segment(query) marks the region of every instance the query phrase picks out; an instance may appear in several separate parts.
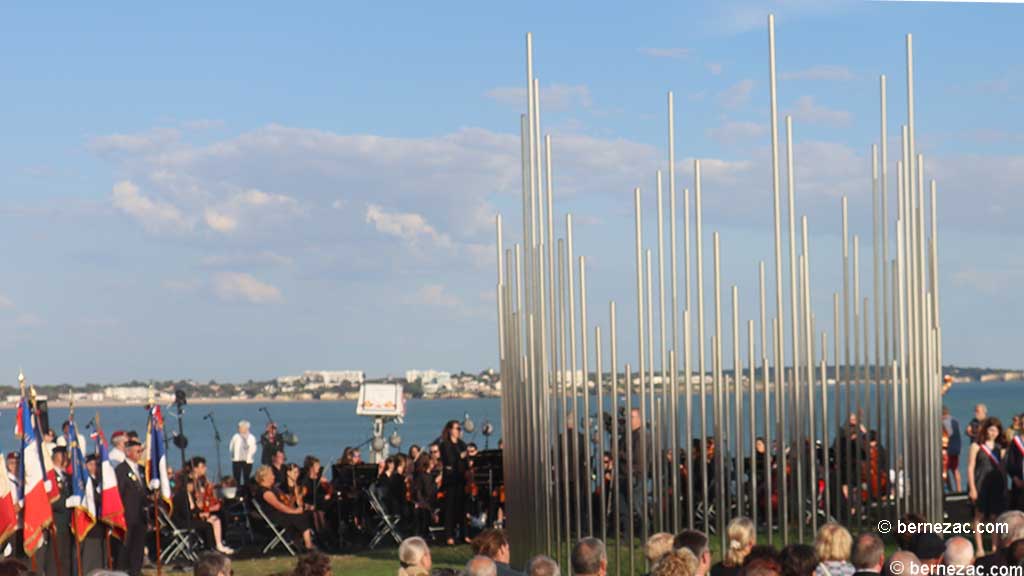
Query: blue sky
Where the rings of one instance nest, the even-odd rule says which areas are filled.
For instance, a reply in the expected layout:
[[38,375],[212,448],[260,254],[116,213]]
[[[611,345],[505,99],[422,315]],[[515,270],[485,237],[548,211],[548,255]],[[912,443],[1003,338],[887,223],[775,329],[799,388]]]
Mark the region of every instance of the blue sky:
[[[1016,292],[1024,277],[1020,184],[1024,179],[1024,67],[1015,56],[1024,6],[788,1],[777,3],[551,3],[390,5],[326,3],[299,8],[246,4],[68,7],[59,13],[29,4],[5,8],[0,44],[5,105],[0,108],[0,237],[6,254],[0,296],[0,372],[13,382],[20,366],[37,382],[102,382],[141,378],[249,379],[316,369],[359,368],[377,376],[413,368],[480,369],[497,364],[493,214],[504,212],[511,244],[519,227],[519,113],[524,110],[525,32],[533,31],[544,131],[552,135],[557,213],[576,215],[576,253],[588,256],[592,322],[606,323],[607,300],[632,310],[632,188],[641,185],[651,223],[655,169],[666,169],[666,91],[676,98],[677,188],[692,187],[692,158],[705,159],[706,232],[721,231],[724,285],[739,284],[744,319],[755,313],[756,261],[771,257],[766,14],[776,12],[780,113],[794,115],[798,211],[810,219],[815,312],[831,330],[831,294],[839,285],[839,196],[850,196],[852,231],[863,235],[865,289],[870,275],[870,145],[879,141],[878,74],[887,73],[891,178],[895,177],[899,125],[906,120],[904,34],[914,33],[918,149],[925,154],[927,177],[938,180],[944,359],[956,363],[1018,367],[1019,329],[1024,317]],[[620,319],[620,350],[629,359],[635,329],[628,316]]]

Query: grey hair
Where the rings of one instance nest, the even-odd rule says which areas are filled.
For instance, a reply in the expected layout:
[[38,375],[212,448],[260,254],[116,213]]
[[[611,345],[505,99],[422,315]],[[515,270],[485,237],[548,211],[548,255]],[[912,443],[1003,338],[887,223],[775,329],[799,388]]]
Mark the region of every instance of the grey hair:
[[551,558],[545,555],[538,555],[530,559],[527,564],[526,571],[526,576],[561,576],[559,564]]
[[956,536],[947,541],[943,558],[944,564],[951,566],[964,567],[972,565],[974,560],[974,548],[970,540],[960,536]]
[[466,565],[465,576],[497,576],[497,567],[494,561],[489,557],[477,555],[472,558]]

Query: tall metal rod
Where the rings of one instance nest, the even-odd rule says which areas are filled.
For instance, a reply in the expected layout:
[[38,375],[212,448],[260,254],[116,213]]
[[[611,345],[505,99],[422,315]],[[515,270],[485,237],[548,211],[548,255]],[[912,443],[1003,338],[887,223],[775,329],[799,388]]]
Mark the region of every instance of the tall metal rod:
[[862,400],[863,380],[861,370],[861,350],[860,325],[862,320],[860,312],[859,247],[859,235],[853,235],[853,264],[852,268],[853,284],[853,345],[854,351],[852,373],[855,404],[853,412],[856,416],[856,429],[850,433],[856,435],[856,444],[853,448],[853,474],[850,478],[850,489],[856,515],[856,525],[860,527],[863,508],[860,493],[860,472],[862,468],[863,460],[861,450],[863,439],[861,431],[863,424],[863,409]]
[[744,440],[742,432],[743,427],[742,414],[743,410],[742,389],[742,376],[740,342],[739,298],[737,285],[732,285],[732,321],[733,377],[733,405],[735,424],[735,431],[733,444],[734,450],[736,493],[736,506],[737,514],[741,515],[745,514],[743,482],[745,477],[744,468]]
[[692,530],[694,526],[694,507],[693,474],[695,470],[696,461],[694,452],[693,433],[692,425],[693,421],[692,390],[692,382],[690,361],[691,353],[691,317],[689,309],[684,309],[684,329],[685,367],[684,372],[685,380],[684,384],[685,404],[684,447],[688,456],[685,464],[687,468],[686,483],[687,527]]
[[606,523],[608,511],[608,506],[607,502],[609,495],[604,482],[604,446],[605,432],[603,414],[604,405],[603,400],[603,374],[601,330],[600,326],[595,326],[595,344],[596,364],[595,385],[597,401],[597,452],[594,467],[595,476],[597,480],[597,489],[600,495],[599,508],[599,518],[600,534],[602,542],[607,542],[608,536]]
[[[774,15],[768,14],[769,42],[770,109],[771,125],[772,190],[773,194],[776,301],[776,316],[781,324],[785,318],[783,304],[781,217],[778,136],[778,128]],[[784,394],[785,384],[785,371],[781,364],[785,361],[784,344],[780,339],[775,349],[778,380],[777,384],[780,394]],[[780,504],[783,521],[783,542],[788,544],[788,504],[786,496],[785,484],[780,483],[782,497]],[[784,436],[780,434],[780,456],[784,455],[785,445]]]
[[[755,528],[759,526],[758,521],[759,512],[758,507],[758,487],[757,454],[756,445],[757,441],[756,414],[757,409],[756,398],[757,383],[756,378],[754,320],[748,320],[747,328],[748,360],[747,358],[748,372],[747,378],[749,397],[749,411],[748,415],[749,421],[749,431],[750,463],[750,493],[749,497],[752,520]],[[766,446],[766,459],[769,453]],[[770,498],[766,501],[770,504]]]
[[566,305],[565,301],[567,289],[566,278],[566,249],[564,240],[560,238],[558,242],[558,268],[559,272],[558,291],[559,351],[560,359],[559,366],[560,370],[557,376],[558,391],[561,401],[562,424],[560,429],[561,447],[561,485],[563,508],[561,512],[565,528],[564,533],[567,559],[571,552],[572,542],[572,522],[570,484],[570,445],[568,436],[571,429],[568,396],[570,389],[566,382],[567,364],[566,347],[567,343],[566,332]]
[[[817,453],[815,440],[816,436],[815,400],[814,393],[814,338],[812,324],[812,310],[810,288],[810,272],[808,231],[806,215],[801,220],[802,243],[803,281],[803,301],[806,354],[807,419],[809,434],[808,440],[809,452],[808,467],[810,479],[809,485],[811,493],[811,507],[812,533],[817,533],[818,522],[817,509],[817,496],[818,478],[816,461]],[[803,525],[803,515],[800,515],[801,525]],[[825,462],[827,468],[827,444]]]
[[[638,476],[634,463],[633,444],[633,432],[631,427],[625,432],[626,438],[625,444],[626,452],[626,468],[628,475],[626,482],[628,512],[618,522],[625,522],[627,526],[628,561],[628,573],[632,574],[635,570],[635,515],[634,486],[635,480]],[[626,386],[625,397],[627,421],[632,421],[634,391],[631,365],[628,362],[625,366],[625,374]],[[643,435],[642,422],[641,424],[641,439]]]
[[570,377],[571,411],[570,426],[565,433],[571,435],[571,452],[572,460],[570,464],[570,483],[573,487],[573,516],[576,534],[582,536],[582,491],[580,472],[583,466],[580,460],[580,452],[578,426],[579,420],[579,381],[577,365],[576,312],[574,270],[572,214],[566,214],[566,229],[568,297],[570,357],[571,372]]
[[723,431],[725,416],[723,408],[722,357],[722,328],[720,262],[720,242],[719,235],[716,231],[713,236],[714,270],[715,322],[715,338],[714,353],[717,360],[715,367],[714,386],[715,411],[714,420],[717,469],[716,479],[717,493],[716,506],[718,525],[718,532],[721,542],[721,550],[725,551],[727,543],[727,536],[725,532],[725,517],[728,513],[727,506],[726,485],[728,481],[725,470],[725,463],[728,452]]
[[619,449],[618,400],[619,393],[618,382],[619,378],[617,350],[617,331],[615,301],[609,302],[611,370],[611,437],[612,479],[610,488],[615,529],[615,538],[614,559],[616,576],[621,576],[621,532],[623,511],[621,510],[620,473],[621,466]]
[[[579,256],[580,313],[582,365],[583,369],[582,381],[583,387],[583,428],[582,433],[584,444],[584,456],[583,477],[578,482],[584,486],[580,489],[586,501],[586,524],[585,533],[592,536],[594,521],[591,479],[593,477],[592,468],[593,464],[592,453],[590,410],[589,364],[588,359],[586,277],[586,264],[584,256]],[[598,381],[601,376],[598,372]],[[573,436],[578,437],[579,433]]]
[[[880,77],[880,111],[881,123],[880,132],[881,155],[880,162],[881,180],[880,184],[881,200],[881,236],[882,248],[881,252],[882,272],[882,299],[883,365],[888,369],[891,357],[890,338],[890,309],[889,278],[888,274],[889,250],[888,152],[886,77],[883,73]],[[887,443],[891,450],[891,439]]]
[[678,428],[679,410],[678,403],[679,393],[677,376],[680,353],[678,338],[679,329],[677,323],[679,305],[678,301],[677,278],[676,204],[675,171],[674,106],[673,92],[669,91],[668,96],[668,123],[669,173],[671,264],[671,301],[672,349],[676,365],[672,372],[672,394],[671,398],[672,428],[671,458],[673,506],[673,532],[678,533],[681,528],[681,517],[679,477],[679,449],[678,442],[679,432]]
[[[641,485],[641,494],[644,499],[640,507],[643,525],[642,535],[646,539],[646,434],[645,430],[646,422],[644,406],[645,384],[645,341],[644,318],[645,314],[644,301],[644,263],[642,251],[642,229],[640,195],[640,189],[636,188],[634,192],[636,245],[636,275],[638,318],[639,378],[641,419],[640,442],[640,456],[641,468],[640,473]],[[631,560],[630,569],[632,570],[633,565]]]
[[657,448],[657,414],[655,398],[653,327],[652,258],[652,251],[648,248],[645,252],[646,272],[646,281],[647,347],[648,357],[647,362],[646,401],[641,398],[642,420],[649,428],[642,436],[642,445],[641,463],[643,470],[643,483],[645,498],[644,512],[641,519],[642,536],[645,542],[651,534],[650,524],[658,514],[650,514],[654,505],[660,506],[662,502],[657,498],[657,460],[654,456]]
[[707,472],[707,433],[705,345],[703,260],[702,237],[702,208],[700,159],[694,161],[696,228],[697,273],[698,343],[699,356],[698,361],[699,394],[701,439],[701,453],[699,457],[702,483],[701,497],[704,520],[704,533],[710,533],[710,523]]
[[830,438],[828,416],[829,412],[827,366],[828,358],[827,333],[824,329],[821,333],[820,375],[821,405],[822,443],[825,454],[825,462],[823,467],[824,501],[825,518],[832,518],[831,497],[832,489],[830,474],[830,466],[828,460],[828,453],[830,445]]
[[800,363],[799,351],[800,347],[797,294],[798,290],[795,225],[795,184],[792,131],[792,117],[787,115],[785,119],[786,123],[787,174],[790,287],[790,308],[792,361],[793,371],[791,401],[794,427],[797,432],[794,438],[796,445],[794,450],[795,460],[797,511],[798,541],[804,541],[804,486],[803,461],[804,451],[799,431],[803,421],[801,416],[800,401],[801,388],[799,367]]
[[[848,203],[847,196],[842,197],[842,237],[843,241],[842,250],[843,280],[842,296],[843,304],[843,326],[842,339],[844,350],[843,375],[843,386],[845,390],[845,412],[850,412],[852,406],[851,389],[850,320],[850,309],[849,270],[850,266],[848,222]],[[854,457],[847,449],[843,459],[846,467],[842,483],[846,498],[851,498],[853,492],[849,484],[851,479],[855,478]],[[847,427],[844,423],[840,429],[842,446],[850,446]],[[840,523],[849,518],[851,507],[845,503],[841,508]]]

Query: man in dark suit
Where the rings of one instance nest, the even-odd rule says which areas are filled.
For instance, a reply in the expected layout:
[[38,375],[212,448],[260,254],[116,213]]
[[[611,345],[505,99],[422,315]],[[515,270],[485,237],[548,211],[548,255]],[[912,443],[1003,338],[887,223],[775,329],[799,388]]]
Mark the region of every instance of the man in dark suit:
[[105,537],[107,528],[99,518],[102,513],[101,507],[102,499],[102,487],[98,473],[98,458],[96,454],[91,454],[86,457],[85,467],[93,484],[93,495],[97,510],[97,522],[87,534],[81,546],[82,554],[82,574],[88,574],[94,570],[99,570],[105,568]]
[[853,576],[877,576],[881,573],[885,559],[885,546],[879,535],[873,532],[867,532],[859,535],[854,544],[851,555],[851,561],[856,571]]
[[119,492],[124,506],[126,526],[125,539],[118,558],[118,568],[133,576],[140,576],[143,563],[147,525],[145,509],[147,501],[147,488],[145,484],[145,473],[140,464],[142,457],[142,448],[138,440],[130,439],[125,445],[126,459],[115,470]]
[[[65,470],[68,462],[66,447],[57,445],[53,450],[51,457],[60,496],[52,503],[53,525],[53,530],[50,534],[46,549],[36,556],[44,562],[44,573],[48,576],[55,576],[59,574],[69,574],[72,567],[69,563],[72,556],[71,549],[70,515],[66,503],[66,499],[71,496],[73,490],[70,479]],[[53,550],[55,546],[60,564],[59,571]]]

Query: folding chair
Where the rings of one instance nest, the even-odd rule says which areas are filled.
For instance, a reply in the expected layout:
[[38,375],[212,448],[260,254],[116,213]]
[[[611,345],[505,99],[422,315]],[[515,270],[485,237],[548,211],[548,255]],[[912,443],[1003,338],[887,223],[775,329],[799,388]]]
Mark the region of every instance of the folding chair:
[[403,539],[401,535],[398,531],[398,523],[400,520],[400,515],[394,514],[389,514],[380,499],[378,492],[381,489],[376,485],[363,489],[367,495],[372,510],[377,516],[377,523],[374,529],[375,533],[368,547],[372,549],[382,540],[389,535],[393,538],[396,544],[401,544]]
[[168,564],[180,557],[193,564],[198,560],[199,552],[203,547],[202,539],[196,531],[190,528],[183,528],[176,526],[166,508],[158,505],[161,526],[165,543],[160,556],[161,563]]
[[263,522],[271,531],[272,537],[262,550],[262,554],[264,555],[282,545],[291,556],[296,556],[296,552],[286,536],[285,530],[282,529],[275,525],[263,508],[261,504],[254,498],[251,503],[253,509]]

